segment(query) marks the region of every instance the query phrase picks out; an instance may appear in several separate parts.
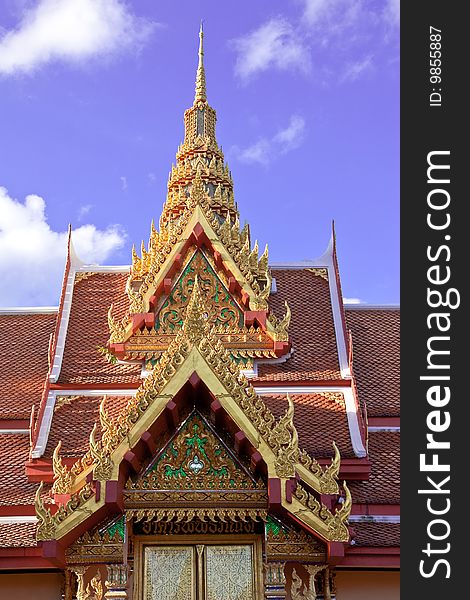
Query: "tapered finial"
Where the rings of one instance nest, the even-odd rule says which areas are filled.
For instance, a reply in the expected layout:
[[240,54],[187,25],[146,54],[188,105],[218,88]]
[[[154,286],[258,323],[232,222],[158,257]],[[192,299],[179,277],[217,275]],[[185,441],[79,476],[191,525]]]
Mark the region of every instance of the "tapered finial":
[[195,103],[199,101],[206,101],[206,86],[204,64],[204,60],[203,39],[204,35],[203,28],[203,22],[201,21],[199,36],[200,40],[199,44],[198,59],[198,64],[196,80],[195,99]]

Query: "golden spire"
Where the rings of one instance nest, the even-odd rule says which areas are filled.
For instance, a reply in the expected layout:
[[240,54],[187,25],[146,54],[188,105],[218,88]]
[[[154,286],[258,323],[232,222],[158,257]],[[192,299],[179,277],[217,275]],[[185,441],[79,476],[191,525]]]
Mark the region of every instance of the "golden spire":
[[199,35],[200,40],[199,44],[198,59],[198,66],[197,70],[196,83],[194,105],[199,101],[205,102],[207,100],[206,95],[206,86],[205,75],[204,62],[203,39],[204,35],[203,30],[203,24],[201,20]]

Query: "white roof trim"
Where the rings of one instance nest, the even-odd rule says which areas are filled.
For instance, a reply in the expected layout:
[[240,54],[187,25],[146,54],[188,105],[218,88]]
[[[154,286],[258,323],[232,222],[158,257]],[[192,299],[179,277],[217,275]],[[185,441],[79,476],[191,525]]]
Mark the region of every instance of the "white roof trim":
[[76,268],[76,272],[99,273],[129,273],[130,269],[130,265],[95,265],[97,264],[89,265],[83,264],[78,268]]
[[0,524],[14,524],[29,523],[33,523],[37,522],[37,517],[35,516],[0,516]]
[[368,454],[363,443],[360,431],[357,410],[357,406],[354,397],[353,391],[351,387],[322,387],[308,386],[258,387],[254,387],[258,395],[283,394],[307,394],[327,392],[338,392],[343,393],[346,409],[351,442],[355,455],[359,458],[363,458]]
[[349,515],[348,521],[352,523],[357,522],[388,523],[392,524],[395,523],[400,523],[400,515]]
[[400,432],[400,426],[369,426],[368,429],[369,432]]
[[57,396],[109,396],[127,396],[131,397],[135,396],[137,390],[110,389],[102,390],[90,390],[68,389],[66,390],[50,390],[48,396],[45,409],[42,417],[40,429],[36,444],[31,454],[32,458],[40,458],[44,453],[47,446]]
[[34,448],[31,453],[32,459],[39,458],[43,455],[46,447],[51,426],[55,403],[56,395],[56,390],[51,390],[48,395],[44,412],[42,416],[39,434]]
[[345,303],[345,309],[350,310],[396,310],[400,308],[400,304],[375,304],[353,303],[351,304]]
[[55,390],[51,390],[57,396],[123,396],[127,396],[131,397],[136,396],[137,388],[133,389],[124,389],[102,389],[101,390],[95,389],[77,389]]
[[4,429],[0,429],[0,434],[20,434],[27,435],[31,432],[30,431],[29,429],[10,429],[2,428]]
[[73,263],[71,263],[68,275],[65,289],[63,307],[60,322],[52,368],[49,378],[50,382],[54,383],[58,380],[60,373],[65,346],[67,331],[71,308],[75,276],[75,268]]
[[43,307],[6,307],[0,308],[0,315],[34,314],[50,314],[57,313],[60,307],[54,306],[45,306]]
[[334,238],[332,234],[327,248],[323,255],[316,259],[294,263],[277,263],[269,265],[273,268],[302,269],[313,267],[322,267],[327,269],[328,273],[328,278],[336,341],[339,364],[342,378],[347,379],[351,379],[351,373],[342,320],[341,315],[341,311],[333,258],[334,246]]

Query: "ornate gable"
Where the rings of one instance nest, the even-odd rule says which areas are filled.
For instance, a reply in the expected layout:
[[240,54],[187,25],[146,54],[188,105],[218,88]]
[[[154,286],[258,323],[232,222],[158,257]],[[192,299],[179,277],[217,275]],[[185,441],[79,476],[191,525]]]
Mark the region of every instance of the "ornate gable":
[[129,300],[128,312],[122,320],[115,320],[112,305],[108,315],[110,335],[107,348],[121,360],[156,361],[171,342],[173,334],[180,329],[191,288],[197,275],[206,297],[210,317],[217,324],[217,335],[236,361],[244,364],[245,368],[252,368],[256,357],[266,360],[287,356],[290,350],[289,334],[290,311],[286,304],[286,314],[281,318],[269,312],[268,299],[273,284],[268,265],[268,248],[259,256],[258,241],[252,246],[249,225],[240,228],[240,215],[234,199],[232,177],[215,136],[216,112],[207,104],[201,31],[201,40],[194,104],[184,114],[185,137],[177,152],[176,163],[169,175],[167,197],[160,219],[158,232],[152,222],[148,246],[141,244],[141,257],[133,248],[131,269],[126,289]]
[[[57,451],[55,462],[56,484],[66,482],[68,494],[54,515],[43,505],[41,487],[35,500],[39,520],[38,539],[58,539],[69,536],[78,525],[90,519],[101,519],[108,506],[122,506],[123,491],[119,484],[130,470],[140,471],[144,447],[158,449],[155,438],[155,425],[177,419],[178,410],[184,411],[184,405],[175,402],[188,388],[195,389],[191,402],[202,403],[206,396],[215,419],[225,417],[225,429],[237,432],[239,443],[256,468],[269,481],[267,510],[289,514],[308,531],[328,542],[341,542],[350,539],[346,523],[351,507],[351,498],[345,483],[343,503],[331,511],[322,501],[322,493],[337,495],[338,489],[336,478],[339,468],[339,454],[333,461],[330,467],[324,470],[298,446],[298,437],[293,422],[294,405],[290,400],[288,412],[278,422],[232,360],[208,322],[204,300],[196,279],[187,308],[182,328],[161,358],[157,366],[115,421],[104,412],[103,403],[100,415],[101,439],[96,423],[90,435],[90,450],[69,471],[61,462]],[[167,461],[172,454],[170,445],[165,448],[167,459],[162,458],[156,463],[168,477],[173,474],[177,491],[182,480],[182,467],[186,475],[201,468],[222,469],[214,453],[212,467],[200,466],[206,458],[200,449],[210,442],[198,442],[193,428],[189,438],[178,436],[180,448],[174,461]],[[157,506],[153,497],[152,515],[169,520],[180,515],[171,497],[171,511],[167,512],[170,498],[162,499],[162,507]],[[185,505],[182,509],[184,518],[190,520],[198,514],[205,514],[203,507]],[[246,507],[242,517],[262,518],[266,511],[260,507],[252,510]],[[133,510],[139,518],[149,513],[137,502]],[[191,454],[191,445],[197,445],[199,454]],[[157,466],[155,482],[162,473]],[[119,501],[116,497],[116,489],[121,489]],[[229,510],[225,503],[224,514]],[[212,438],[214,448],[218,443]]]

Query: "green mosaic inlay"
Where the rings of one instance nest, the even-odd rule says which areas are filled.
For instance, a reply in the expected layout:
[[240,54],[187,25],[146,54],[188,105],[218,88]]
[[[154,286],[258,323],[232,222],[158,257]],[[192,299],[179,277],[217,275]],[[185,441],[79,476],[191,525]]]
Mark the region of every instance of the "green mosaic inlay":
[[161,328],[167,331],[177,330],[182,327],[186,307],[190,298],[196,276],[198,276],[199,285],[206,302],[208,313],[207,317],[210,323],[223,327],[243,327],[243,313],[220,280],[202,252],[197,251],[189,262],[157,315],[155,327],[156,331]]
[[121,541],[124,541],[125,521],[124,516],[122,516],[118,521],[112,524],[108,527],[107,532],[108,533],[110,538],[113,539],[117,531],[118,537]]
[[143,479],[141,483],[143,489],[233,489],[256,488],[255,484],[245,472],[238,466],[222,444],[207,427],[199,415],[193,414],[187,421],[176,437],[171,441]]

